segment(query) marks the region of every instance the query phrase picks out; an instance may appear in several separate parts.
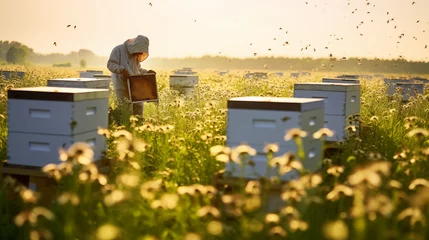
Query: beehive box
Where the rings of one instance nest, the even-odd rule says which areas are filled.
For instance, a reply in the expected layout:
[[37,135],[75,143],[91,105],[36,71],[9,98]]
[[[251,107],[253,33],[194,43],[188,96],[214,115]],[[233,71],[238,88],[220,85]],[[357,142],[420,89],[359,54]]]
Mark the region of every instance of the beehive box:
[[76,142],[87,142],[94,150],[96,159],[101,156],[101,152],[105,150],[105,139],[97,134],[97,127],[108,128],[108,103],[109,91],[102,89],[67,88],[45,87],[34,87],[32,88],[20,88],[8,90],[8,158],[10,163],[31,166],[43,166],[49,163],[54,163],[58,162],[58,148],[62,146],[66,148]]
[[[237,146],[244,142],[255,149],[260,154],[253,158],[255,165],[254,169],[247,169],[245,172],[245,178],[255,178],[255,173],[265,173],[267,160],[263,150],[266,143],[275,143],[279,144],[280,150],[277,154],[281,154],[290,151],[296,152],[297,146],[293,140],[285,141],[284,137],[287,131],[293,128],[299,128],[307,133],[308,137],[303,139],[304,145],[311,160],[306,161],[306,167],[313,170],[319,161],[316,157],[321,155],[321,142],[312,140],[312,134],[323,127],[324,118],[324,114],[323,110],[324,106],[323,99],[289,98],[249,97],[241,97],[239,98],[233,98],[228,101],[227,145],[231,147]],[[234,172],[234,163],[227,164],[227,170],[231,172],[232,176],[240,176],[240,171]],[[271,168],[270,174],[274,174],[276,170]],[[290,174],[286,174],[283,179],[290,178]]]
[[334,142],[343,141],[346,137],[350,136],[349,132],[345,129],[347,126],[352,125],[356,127],[358,126],[358,122],[350,122],[349,120],[349,116],[335,115],[325,115],[324,118],[324,127],[334,131],[334,135],[331,137],[326,137],[325,141]]
[[413,83],[413,80],[405,79],[406,78],[393,79],[385,78],[384,81],[384,83],[388,85],[390,84],[405,83]]
[[[252,160],[252,164],[247,164],[239,165],[234,162],[230,162],[226,164],[226,172],[225,176],[234,177],[243,177],[247,179],[257,179],[261,177],[266,177],[270,178],[279,174],[279,168],[267,165],[268,159],[266,153],[263,151],[265,144],[257,144],[253,143],[248,145],[257,151],[257,155],[253,156],[249,156],[248,160]],[[323,145],[322,141],[314,139],[310,140],[313,136],[309,135],[303,143],[303,147],[305,154],[304,159],[300,159],[307,170],[314,171],[321,167],[322,150]],[[284,144],[279,146],[279,152],[275,153],[275,156],[278,157],[288,152],[292,152],[297,155],[298,148],[295,143],[290,142],[293,144]],[[287,181],[298,178],[298,171],[290,171],[292,172],[285,173],[280,176],[280,180]],[[229,144],[228,142],[227,146],[233,149],[240,144]]]
[[47,82],[47,86],[54,87],[78,88],[94,88],[109,89],[111,80],[106,78],[62,78],[58,79],[49,79]]
[[342,78],[353,79],[357,79],[361,76],[357,75],[348,74],[345,74],[337,76],[337,78]]
[[419,94],[423,94],[424,92],[424,83],[396,83],[392,84],[389,84],[387,92],[388,96],[391,96],[396,93],[398,89],[402,95],[402,101],[408,101],[410,97],[415,97]]
[[345,78],[322,78],[322,82],[329,83],[345,83],[358,84],[361,82],[357,79]]
[[6,80],[23,79],[25,75],[25,72],[19,71],[10,71],[0,70],[0,75],[2,75]]
[[93,70],[88,70],[84,72],[82,71],[80,72],[80,76],[78,77],[83,78],[93,78],[95,74],[96,75],[100,75],[103,74],[103,71]]
[[35,166],[42,167],[51,163],[60,163],[58,149],[62,147],[66,149],[70,147],[73,144],[79,142],[83,142],[87,143],[89,147],[93,149],[94,153],[94,160],[100,159],[106,149],[106,143],[104,137],[97,134],[97,129],[90,132],[73,135],[53,135],[37,133],[8,132],[8,160],[10,163],[29,166]]
[[297,78],[301,75],[298,73],[292,73],[291,72],[290,77]]
[[296,83],[294,86],[294,97],[303,98],[321,98],[325,100],[324,115],[341,115],[345,116],[358,113],[360,112],[360,84],[330,83],[322,83],[310,82],[308,83]]
[[189,68],[185,67],[187,68],[183,67],[185,68],[175,70],[174,73],[176,75],[194,75],[197,73],[193,71],[192,68]]
[[170,85],[170,87],[193,87],[198,84],[199,80],[199,77],[195,75],[170,75],[169,81]]
[[245,77],[247,79],[255,78],[256,79],[266,79],[268,77],[267,73],[261,72],[256,72],[250,73],[250,72],[246,74]]

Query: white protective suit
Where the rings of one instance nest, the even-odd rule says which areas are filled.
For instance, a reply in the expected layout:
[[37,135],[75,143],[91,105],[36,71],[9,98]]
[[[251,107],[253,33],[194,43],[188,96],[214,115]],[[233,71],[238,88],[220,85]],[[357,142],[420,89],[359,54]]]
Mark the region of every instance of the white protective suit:
[[[122,44],[118,45],[112,50],[111,54],[107,63],[107,67],[112,73],[112,79],[114,88],[119,104],[123,104],[124,98],[128,98],[128,89],[126,89],[126,79],[123,79],[122,70],[126,69],[130,75],[145,73],[148,71],[143,69],[142,69],[139,61],[137,57],[131,55],[137,53],[145,53],[149,54],[149,39],[145,36],[139,35],[133,39],[129,39]],[[143,116],[143,102],[138,104],[133,104],[133,114]]]

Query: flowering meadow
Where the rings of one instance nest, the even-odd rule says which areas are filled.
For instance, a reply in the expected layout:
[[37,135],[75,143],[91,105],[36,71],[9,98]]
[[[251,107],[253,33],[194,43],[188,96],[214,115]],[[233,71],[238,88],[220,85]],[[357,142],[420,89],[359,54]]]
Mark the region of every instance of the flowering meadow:
[[[234,72],[220,77],[213,71],[199,71],[199,84],[192,95],[184,96],[169,88],[169,72],[160,70],[157,74],[159,103],[145,103],[144,117],[129,116],[126,109],[118,108],[113,91],[109,100],[109,129],[98,128],[98,133],[107,139],[108,149],[103,159],[97,163],[92,160],[93,152],[86,144],[77,143],[66,149],[58,149],[58,164],[50,164],[41,169],[57,183],[50,198],[23,186],[11,177],[0,178],[0,239],[96,239],[100,240],[129,239],[147,240],[164,239],[202,240],[209,239],[328,239],[332,240],[351,239],[427,239],[429,235],[427,226],[429,219],[429,95],[419,95],[402,104],[400,93],[388,99],[382,78],[361,79],[361,114],[350,117],[350,121],[359,121],[358,125],[345,128],[351,135],[346,141],[337,143],[336,148],[324,154],[318,171],[312,172],[305,170],[298,154],[290,153],[273,158],[279,147],[275,143],[265,146],[269,165],[279,166],[279,175],[297,169],[301,178],[283,183],[276,177],[248,181],[238,179],[228,184],[223,174],[226,162],[231,161],[244,165],[253,165],[246,157],[255,154],[255,150],[244,144],[235,148],[225,148],[227,119],[227,100],[234,97],[251,96],[292,97],[294,82],[320,82],[323,77],[333,77],[341,73],[329,72],[312,72],[311,76],[300,78],[281,77],[273,75],[266,79],[244,79],[244,73]],[[0,80],[0,159],[7,159],[7,92],[9,88],[44,86],[49,78],[77,77],[79,69],[67,68],[8,66],[9,69],[25,70],[26,74],[23,80]],[[285,129],[285,141],[297,141],[307,134],[298,129]],[[269,211],[269,204],[272,197],[280,198],[279,211]],[[322,129],[311,137],[324,141],[324,136],[332,133],[327,129]],[[225,180],[225,184],[214,183]]]

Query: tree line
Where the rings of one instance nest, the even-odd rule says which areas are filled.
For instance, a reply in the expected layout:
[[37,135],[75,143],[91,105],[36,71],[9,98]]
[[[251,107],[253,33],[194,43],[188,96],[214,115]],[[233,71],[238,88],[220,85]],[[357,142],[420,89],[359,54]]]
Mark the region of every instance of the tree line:
[[[196,68],[200,69],[204,68],[249,70],[270,71],[321,71],[350,72],[357,73],[361,72],[378,73],[400,73],[429,74],[429,62],[419,61],[408,61],[402,58],[393,59],[363,58],[337,58],[333,57],[327,58],[299,58],[277,57],[234,58],[222,56],[204,56],[202,57],[172,58],[149,58],[144,64],[144,68],[161,69],[169,69],[187,67]],[[91,50],[84,49],[66,54],[54,53],[45,55],[36,53],[30,48],[19,42],[0,41],[0,62],[3,61],[13,64],[24,64],[29,62],[36,64],[49,64],[54,66],[63,67],[79,66],[83,67],[90,66],[96,66],[105,67],[108,59],[106,56],[97,56]]]

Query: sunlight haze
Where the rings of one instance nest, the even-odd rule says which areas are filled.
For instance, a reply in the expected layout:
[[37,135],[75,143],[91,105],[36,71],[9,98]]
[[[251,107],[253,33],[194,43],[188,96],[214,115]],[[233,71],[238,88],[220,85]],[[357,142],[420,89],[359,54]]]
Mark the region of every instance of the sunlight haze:
[[[429,1],[416,0],[414,6],[410,0],[356,0],[352,1],[340,0],[266,0],[152,0],[121,0],[1,0],[0,19],[0,40],[18,41],[32,48],[39,53],[67,53],[81,49],[88,49],[101,56],[108,56],[113,47],[139,34],[148,36],[150,40],[150,57],[178,57],[210,55],[220,55],[234,57],[253,57],[255,52],[258,56],[311,57],[328,57],[331,53],[337,57],[363,57],[396,58],[400,55],[409,60],[428,60],[429,49],[424,46],[429,44]],[[402,33],[406,34],[402,39],[398,38]],[[387,23],[390,18],[395,19]],[[356,28],[363,20],[363,24]]]

